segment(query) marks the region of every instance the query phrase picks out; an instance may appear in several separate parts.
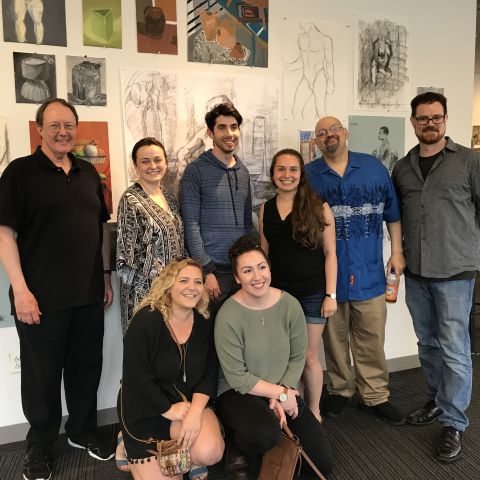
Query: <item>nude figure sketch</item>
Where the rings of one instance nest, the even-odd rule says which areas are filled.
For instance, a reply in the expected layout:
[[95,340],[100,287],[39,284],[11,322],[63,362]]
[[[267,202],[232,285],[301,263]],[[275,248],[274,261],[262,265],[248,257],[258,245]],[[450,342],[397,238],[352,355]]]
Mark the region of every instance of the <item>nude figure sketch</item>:
[[405,26],[396,24],[386,19],[371,22],[359,21],[358,49],[357,96],[357,102],[360,107],[399,107],[405,104],[408,91],[407,86],[409,79],[407,73],[407,41],[408,33]]
[[388,169],[389,173],[391,173],[395,164],[399,157],[398,152],[391,147],[389,139],[389,128],[386,126],[382,126],[379,130],[378,135],[379,145],[373,150],[372,155],[381,161],[384,166]]
[[306,108],[313,103],[315,112],[315,119],[327,115],[327,96],[333,94],[335,89],[334,75],[333,44],[332,38],[324,33],[313,23],[300,24],[300,32],[297,38],[298,56],[295,60],[286,64],[286,72],[292,72],[301,71],[301,77],[295,89],[291,111],[294,119],[306,119]]
[[44,35],[44,27],[42,19],[44,9],[43,0],[13,0],[13,4],[15,23],[15,30],[17,41],[23,43],[27,42],[26,34],[25,17],[28,12],[34,24],[35,39],[37,44],[42,44]]

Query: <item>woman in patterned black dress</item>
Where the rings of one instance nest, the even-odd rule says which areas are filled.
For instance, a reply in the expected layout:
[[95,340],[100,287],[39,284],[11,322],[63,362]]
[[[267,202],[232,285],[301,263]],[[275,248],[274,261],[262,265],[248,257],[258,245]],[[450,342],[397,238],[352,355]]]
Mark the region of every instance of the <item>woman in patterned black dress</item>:
[[117,272],[120,279],[120,294],[122,329],[124,334],[137,306],[149,290],[153,279],[157,277],[163,268],[178,257],[184,256],[183,224],[177,201],[174,196],[161,185],[162,180],[167,172],[168,164],[164,147],[158,140],[148,137],[136,143],[132,152],[132,159],[138,180],[125,191],[120,200],[118,210],[117,254],[116,261]]

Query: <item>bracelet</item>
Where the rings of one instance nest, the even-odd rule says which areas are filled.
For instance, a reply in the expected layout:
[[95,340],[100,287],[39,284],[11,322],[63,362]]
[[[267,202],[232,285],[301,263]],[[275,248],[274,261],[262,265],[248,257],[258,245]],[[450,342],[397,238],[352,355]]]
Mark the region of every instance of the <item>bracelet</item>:
[[106,274],[110,275],[111,274],[111,270],[109,269],[104,269],[103,272],[104,276]]

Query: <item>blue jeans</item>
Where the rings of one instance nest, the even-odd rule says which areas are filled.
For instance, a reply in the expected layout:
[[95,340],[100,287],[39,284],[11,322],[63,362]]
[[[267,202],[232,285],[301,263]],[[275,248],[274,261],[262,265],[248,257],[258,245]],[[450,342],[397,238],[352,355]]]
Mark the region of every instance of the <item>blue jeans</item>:
[[470,349],[469,320],[475,279],[444,281],[431,281],[424,279],[418,279],[406,276],[406,302],[411,315],[418,340],[419,359],[427,382],[428,392],[428,400],[435,400],[437,405],[443,412],[438,419],[440,423],[449,425],[460,431],[464,431],[468,425],[468,420],[464,413],[470,403],[472,386],[472,365]]

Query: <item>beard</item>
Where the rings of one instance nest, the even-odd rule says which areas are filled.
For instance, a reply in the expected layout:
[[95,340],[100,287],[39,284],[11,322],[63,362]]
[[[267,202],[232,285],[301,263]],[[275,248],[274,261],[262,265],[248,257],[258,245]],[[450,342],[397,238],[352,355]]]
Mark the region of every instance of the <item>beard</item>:
[[332,137],[336,140],[336,142],[331,144],[328,143],[329,139],[333,138],[331,137],[330,137],[326,139],[325,146],[325,150],[330,154],[335,154],[339,148],[340,144],[339,139],[338,137]]
[[436,128],[429,127],[429,128],[422,129],[421,133],[417,134],[417,138],[424,144],[428,145],[432,145],[437,143],[441,141],[444,137],[445,133]]

